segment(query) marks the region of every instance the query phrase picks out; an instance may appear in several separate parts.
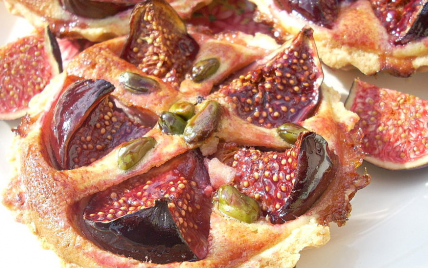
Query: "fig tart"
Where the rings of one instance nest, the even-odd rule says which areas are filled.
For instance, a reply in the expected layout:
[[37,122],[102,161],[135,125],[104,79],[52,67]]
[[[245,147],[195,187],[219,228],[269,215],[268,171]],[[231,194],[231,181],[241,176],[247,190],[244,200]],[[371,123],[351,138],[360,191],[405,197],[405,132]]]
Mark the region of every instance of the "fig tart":
[[303,1],[283,0],[249,0],[257,5],[259,13],[259,20],[271,24],[280,38],[288,34],[295,35],[304,25],[308,25],[314,29],[314,38],[322,60],[326,65],[338,69],[348,69],[354,66],[366,75],[372,75],[380,71],[386,71],[396,76],[407,77],[418,71],[426,71],[428,64],[428,31],[427,27],[428,9],[428,2],[416,0],[395,1],[373,0],[307,0]]

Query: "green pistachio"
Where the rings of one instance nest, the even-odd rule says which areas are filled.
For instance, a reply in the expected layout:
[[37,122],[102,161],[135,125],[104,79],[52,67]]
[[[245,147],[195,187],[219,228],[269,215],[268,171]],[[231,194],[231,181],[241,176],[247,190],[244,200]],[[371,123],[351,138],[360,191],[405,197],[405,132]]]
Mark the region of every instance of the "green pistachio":
[[199,112],[189,120],[183,134],[185,141],[190,144],[195,143],[202,141],[215,131],[217,127],[220,120],[221,112],[221,107],[219,103],[215,101],[211,100],[206,102]]
[[175,103],[170,107],[169,111],[178,115],[182,117],[183,119],[188,120],[193,116],[195,112],[195,108],[194,105],[188,102],[184,101],[179,101]]
[[223,185],[218,189],[219,209],[220,211],[229,216],[235,218],[239,220],[247,223],[251,223],[255,221],[259,218],[260,212],[260,208],[256,200],[240,192],[234,187],[230,185]]
[[171,112],[163,112],[160,117],[158,123],[162,131],[163,132],[169,134],[176,134],[178,135],[183,134],[184,130],[186,126],[186,122],[183,118],[176,114]]
[[209,59],[202,60],[196,63],[193,67],[191,73],[191,77],[194,82],[199,83],[207,79],[213,75],[218,69],[220,65],[219,59],[215,58],[207,58]]
[[134,93],[143,93],[151,91],[155,91],[154,90],[160,87],[157,81],[151,78],[134,73],[130,72],[123,72],[119,77],[119,81],[122,86],[127,90]]
[[309,131],[307,129],[297,124],[289,122],[282,125],[277,128],[278,133],[281,138],[285,141],[290,144],[294,144],[296,141],[300,133],[307,131]]
[[119,147],[118,154],[118,167],[123,170],[128,170],[140,161],[147,153],[150,150],[156,145],[156,140],[151,137],[143,137],[124,143],[120,149]]

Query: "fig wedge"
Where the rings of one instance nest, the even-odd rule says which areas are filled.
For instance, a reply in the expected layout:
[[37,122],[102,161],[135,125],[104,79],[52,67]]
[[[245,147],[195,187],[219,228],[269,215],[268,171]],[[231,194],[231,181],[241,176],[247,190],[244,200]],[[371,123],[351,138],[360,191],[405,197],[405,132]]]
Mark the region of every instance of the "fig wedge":
[[53,76],[62,72],[62,63],[60,51],[57,41],[48,28],[44,30],[40,29],[36,30],[33,34],[19,39],[0,48],[0,120],[12,120],[23,116],[27,111],[29,101],[43,90]]
[[428,1],[426,0],[421,1],[417,0],[399,1],[373,0],[370,2],[376,14],[386,29],[391,35],[391,40],[397,45],[403,45],[415,40],[428,36],[428,29],[427,25],[428,19]]
[[114,86],[110,83],[102,79],[96,80],[79,80],[69,86],[60,97],[55,105],[51,127],[52,139],[50,147],[53,152],[55,166],[59,169],[64,170],[76,168],[88,165],[105,155],[118,145],[144,135],[149,130],[151,126],[145,126],[127,116],[123,110],[117,107],[113,100],[109,98],[110,93],[114,90]]
[[171,160],[160,167],[150,170],[148,173],[131,178],[124,182],[105,191],[95,194],[89,202],[84,211],[83,223],[85,234],[96,243],[107,250],[143,261],[150,261],[156,263],[196,260],[204,258],[208,252],[208,236],[210,223],[211,205],[212,196],[206,189],[209,185],[209,177],[200,154],[195,151],[190,151]]
[[131,16],[130,31],[127,41],[123,49],[121,57],[141,69],[144,73],[161,78],[178,88],[179,84],[184,78],[185,73],[191,68],[193,59],[194,59],[199,49],[199,45],[187,32],[186,26],[174,9],[168,3],[163,0],[147,0],[136,5]]
[[295,146],[284,152],[263,152],[253,149],[241,149],[234,156],[233,167],[237,169],[237,173],[235,177],[235,183],[240,191],[258,201],[264,214],[268,216],[271,222],[277,224],[292,220],[303,214],[312,206],[328,187],[330,182],[335,176],[338,160],[337,156],[329,150],[328,145],[324,138],[314,133],[308,132],[300,134]]
[[286,11],[289,13],[296,12],[302,16],[306,19],[317,24],[318,25],[330,28],[333,26],[339,14],[339,5],[342,0],[274,0],[275,4],[281,9]]
[[360,120],[357,126],[363,130],[364,136],[362,145],[363,151],[367,153],[365,160],[383,168],[394,170],[419,168],[427,165],[428,161],[428,141],[427,137],[428,121],[428,101],[419,98],[415,96],[399,92],[391,89],[381,88],[357,79],[354,82],[347,100],[345,104],[348,109],[356,113],[360,116]]
[[248,68],[237,78],[230,83],[220,88],[219,93],[225,97],[225,101],[232,104],[235,109],[235,113],[241,118],[253,124],[267,128],[274,128],[288,122],[298,123],[310,116],[319,102],[319,89],[323,79],[323,74],[313,38],[313,29],[305,28],[289,42],[283,44],[280,48]]

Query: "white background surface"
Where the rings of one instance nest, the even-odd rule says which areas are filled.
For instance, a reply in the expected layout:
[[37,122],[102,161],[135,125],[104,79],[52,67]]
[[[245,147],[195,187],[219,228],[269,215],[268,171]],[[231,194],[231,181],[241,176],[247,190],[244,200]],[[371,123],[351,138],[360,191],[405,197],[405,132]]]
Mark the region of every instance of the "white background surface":
[[[322,248],[305,250],[297,266],[299,268],[404,268],[428,267],[428,168],[410,171],[390,171],[381,169],[369,164],[364,163],[372,177],[372,183],[366,188],[358,192],[352,203],[353,209],[351,217],[347,224],[343,227],[331,226],[331,241]],[[60,262],[54,253],[41,249],[40,244],[34,235],[32,235],[26,226],[15,222],[10,212],[0,204],[0,268],[21,268],[26,267],[39,268],[60,268]],[[409,79],[395,78],[388,75],[380,75],[376,77],[366,77],[357,71],[347,72],[330,70],[326,69],[326,83],[334,87],[345,95],[354,78],[359,77],[363,80],[381,86],[403,91],[428,99],[428,74],[419,74]],[[0,46],[28,32],[29,27],[24,20],[18,19],[7,13],[4,4],[0,2]],[[6,122],[0,120],[0,189],[4,188],[7,182],[10,169],[7,159],[7,152],[13,136],[11,129],[17,125],[18,121]]]

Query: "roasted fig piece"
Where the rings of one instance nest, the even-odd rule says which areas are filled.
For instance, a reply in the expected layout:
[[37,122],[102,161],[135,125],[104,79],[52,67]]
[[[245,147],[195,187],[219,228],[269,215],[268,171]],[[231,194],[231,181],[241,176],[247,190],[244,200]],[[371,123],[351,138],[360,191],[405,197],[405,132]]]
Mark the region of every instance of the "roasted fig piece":
[[151,75],[161,78],[177,87],[187,71],[191,68],[193,60],[198,52],[199,46],[193,38],[187,34],[186,26],[179,16],[171,6],[163,0],[146,0],[136,6],[131,17],[130,30],[130,34],[122,52],[122,58],[135,65],[145,73]]
[[211,194],[205,190],[209,185],[209,178],[201,156],[195,151],[191,151],[169,161],[162,166],[151,170],[146,174],[131,178],[126,181],[103,192],[98,193],[92,197],[84,211],[83,220],[85,234],[96,243],[107,250],[143,261],[148,261],[156,263],[196,260],[204,258],[208,252],[208,234],[210,225],[211,203]]
[[150,128],[132,120],[120,109],[116,107],[113,100],[109,98],[109,94],[114,90],[114,86],[110,83],[104,80],[80,80],[70,85],[61,96],[55,106],[51,128],[52,141],[50,146],[53,152],[54,157],[54,161],[59,169],[70,169],[87,165],[91,163],[105,155],[120,143],[128,141],[144,135]]
[[319,88],[323,79],[323,74],[315,46],[312,36],[313,31],[309,28],[304,28],[296,37],[269,56],[266,56],[267,61],[262,61],[255,66],[251,66],[247,72],[242,74],[230,83],[220,88],[219,93],[226,96],[226,101],[233,104],[238,115],[243,119],[253,124],[269,128],[277,127],[287,122],[291,122],[298,123],[311,115],[319,100]]
[[51,78],[62,71],[62,62],[60,52],[57,41],[48,28],[44,31],[41,29],[36,30],[33,34],[18,40],[5,46],[0,48],[0,75],[1,79],[0,84],[0,120],[9,120],[18,118],[22,116],[26,113],[29,102],[33,96],[41,92],[45,87]]
[[186,20],[189,24],[206,27],[208,31],[214,34],[221,32],[241,32],[253,35],[257,33],[262,33],[269,34],[271,33],[269,25],[258,22],[254,20],[255,13],[257,12],[257,7],[252,3],[246,0],[230,0],[226,1],[220,0],[212,0],[210,4],[196,10],[188,20]]
[[364,159],[383,168],[394,170],[418,168],[426,166],[428,162],[428,143],[426,131],[428,127],[428,101],[419,98],[415,96],[399,92],[391,89],[381,88],[357,79],[354,82],[346,103],[346,107],[360,116],[360,120],[357,126],[363,130],[364,136],[362,148],[368,154]]
[[428,36],[428,29],[427,25],[428,19],[428,1],[426,0],[421,1],[417,0],[390,1],[382,0],[372,0],[371,3],[374,10],[387,30],[393,37],[394,43],[402,45],[414,40]]
[[319,25],[324,27],[331,28],[336,20],[338,16],[339,12],[339,5],[342,0],[274,0],[275,3],[280,9],[285,10],[289,13],[296,12],[302,16],[306,19]]
[[314,133],[306,132],[300,134],[295,146],[288,150],[280,153],[274,152],[263,152],[253,149],[243,149],[237,152],[234,156],[233,167],[238,170],[235,179],[238,189],[245,194],[256,199],[261,205],[262,210],[269,218],[272,223],[283,223],[289,220],[293,220],[307,211],[317,200],[324,192],[335,175],[338,161],[337,156],[329,150],[328,145],[325,139]]

